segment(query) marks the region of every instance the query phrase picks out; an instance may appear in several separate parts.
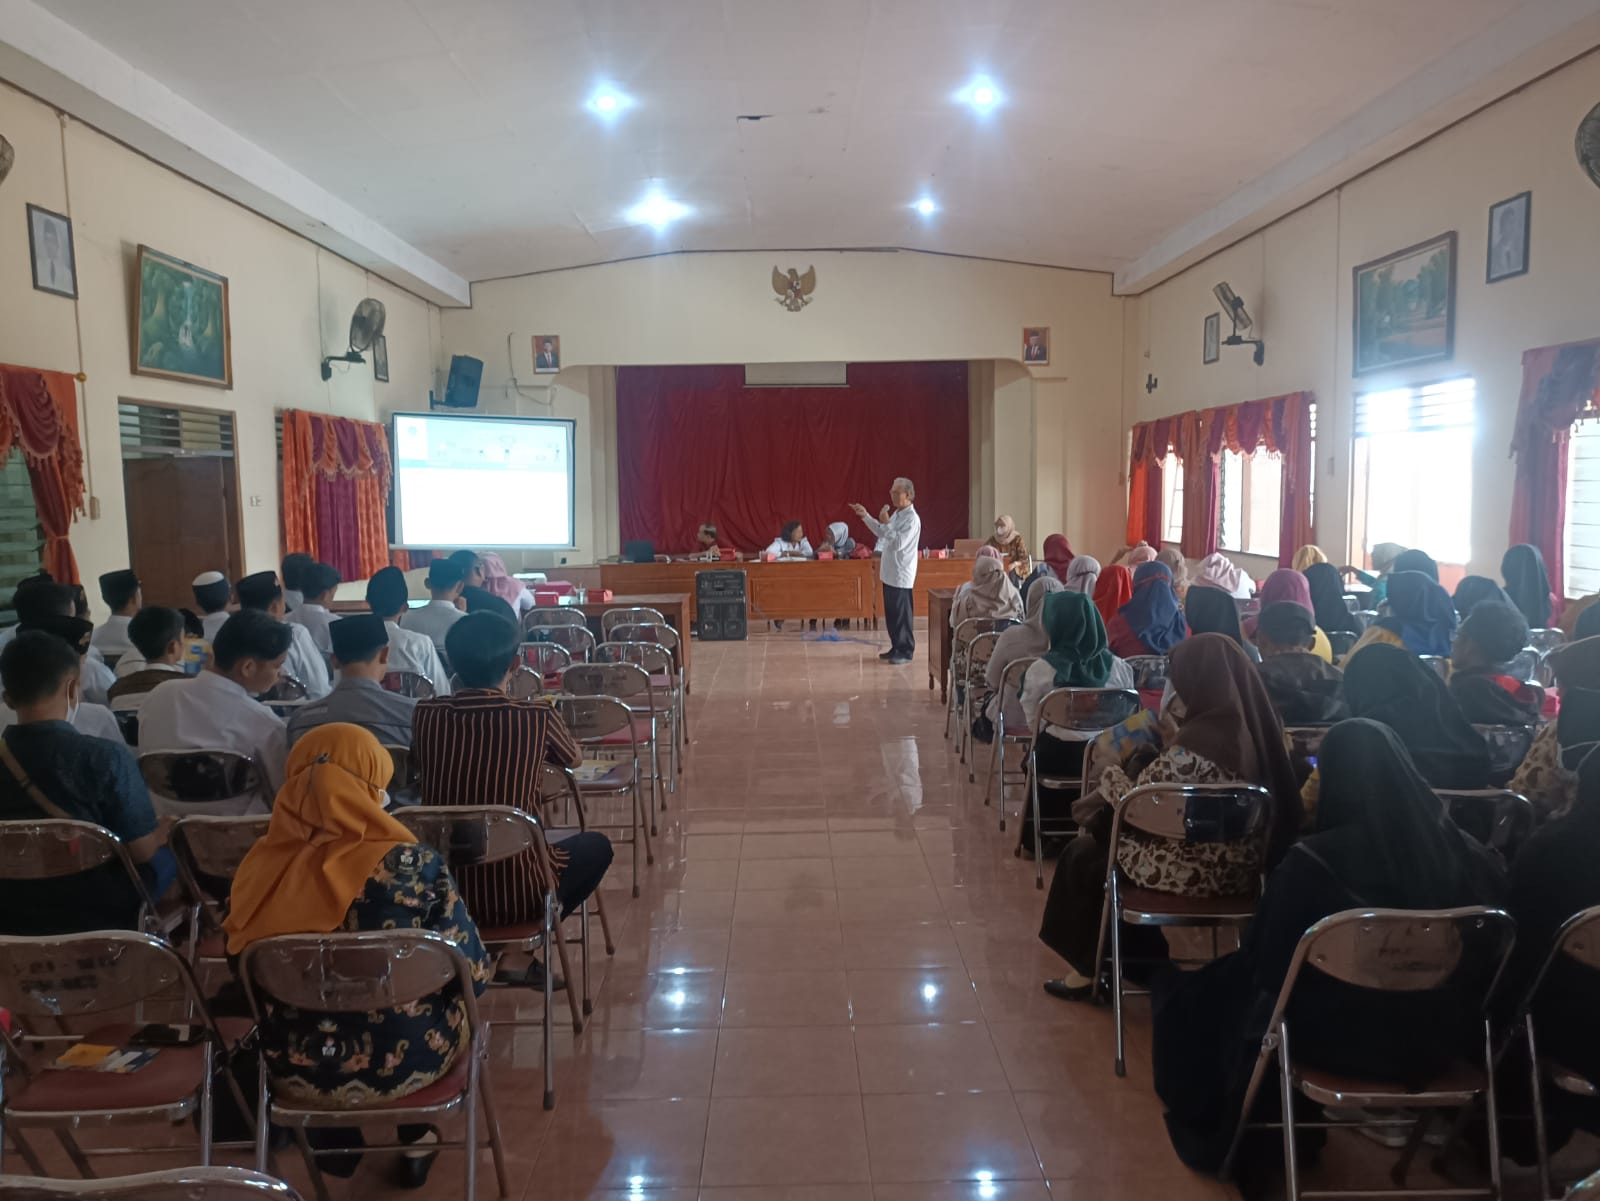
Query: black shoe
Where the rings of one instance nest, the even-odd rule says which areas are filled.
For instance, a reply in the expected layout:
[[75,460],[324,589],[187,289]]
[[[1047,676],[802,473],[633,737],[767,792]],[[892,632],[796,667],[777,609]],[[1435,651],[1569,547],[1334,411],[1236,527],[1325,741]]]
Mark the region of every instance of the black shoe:
[[1061,1000],[1077,1002],[1089,999],[1093,991],[1093,983],[1075,987],[1069,986],[1064,979],[1049,979],[1044,982],[1043,986],[1046,993]]
[[887,659],[888,664],[892,666],[899,666],[909,664],[913,662],[913,657],[909,655],[898,654],[892,656]]
[[[414,1190],[422,1188],[426,1183],[433,1164],[437,1158],[438,1150],[426,1151],[409,1151],[401,1153],[394,1166],[393,1174],[393,1182],[397,1187]],[[437,1130],[430,1128],[425,1138],[431,1135],[431,1143],[437,1144],[439,1137]]]
[[893,649],[879,654],[878,657],[882,660],[888,660],[894,657],[895,653]]
[[777,620],[773,622],[774,629],[781,632],[784,627],[784,622],[781,620]]
[[816,619],[810,619],[809,624],[809,630],[814,632],[817,628],[817,623]]
[[[544,983],[544,965],[535,959],[525,968],[519,971],[503,968],[496,972],[494,983],[498,985],[525,987],[543,991]],[[551,987],[553,992],[564,991],[567,986],[565,980],[558,975],[553,977]]]

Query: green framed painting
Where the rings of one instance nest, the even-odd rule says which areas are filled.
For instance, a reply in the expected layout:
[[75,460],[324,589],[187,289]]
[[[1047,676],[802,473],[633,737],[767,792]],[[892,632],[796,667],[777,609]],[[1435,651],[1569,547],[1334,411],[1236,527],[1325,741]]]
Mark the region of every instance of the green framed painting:
[[1453,357],[1457,250],[1457,233],[1453,231],[1354,268],[1354,376]]
[[231,332],[229,313],[229,286],[227,278],[140,244],[137,249],[133,373],[227,388],[232,387]]

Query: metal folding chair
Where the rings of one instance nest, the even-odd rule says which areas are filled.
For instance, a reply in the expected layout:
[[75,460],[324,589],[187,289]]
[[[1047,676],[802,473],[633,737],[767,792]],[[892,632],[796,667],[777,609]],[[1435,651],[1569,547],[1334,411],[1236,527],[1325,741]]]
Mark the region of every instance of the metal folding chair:
[[219,886],[230,885],[245,855],[268,829],[270,816],[215,817],[211,816],[189,816],[181,818],[170,830],[168,844],[177,862],[179,879],[191,899],[187,948],[191,963],[226,963],[226,948],[222,922],[226,912],[227,895]]
[[1474,723],[1474,727],[1484,738],[1489,751],[1489,783],[1496,788],[1504,787],[1526,757],[1536,734],[1536,728],[1531,725],[1502,725]]
[[308,700],[308,691],[303,682],[284,672],[273,687],[255,698],[275,711],[279,716],[286,717]]
[[1538,628],[1529,631],[1528,647],[1538,653],[1538,660],[1535,678],[1538,683],[1547,689],[1556,685],[1554,669],[1551,659],[1553,653],[1566,644],[1567,639],[1564,631],[1558,628]]
[[1571,1186],[1565,1195],[1563,1201],[1600,1201],[1600,1171]]
[[432,699],[437,695],[433,679],[421,673],[410,671],[389,671],[380,683],[384,690],[415,699]]
[[121,839],[102,826],[81,820],[53,819],[0,820],[0,880],[40,882],[107,870],[127,877],[135,907],[130,928],[159,935],[166,924],[158,913],[157,906]]
[[[501,1197],[509,1194],[499,1130],[487,1077],[487,1028],[479,1017],[469,963],[451,940],[428,930],[387,930],[280,936],[254,942],[240,955],[240,975],[264,1040],[269,1037],[274,1012],[284,1006],[306,1013],[361,1013],[396,1009],[422,1002],[448,989],[459,989],[466,1009],[468,1044],[445,1077],[405,1098],[374,1103],[348,1099],[338,1108],[319,1108],[275,1095],[264,1051],[260,1054],[257,1120],[257,1170],[266,1171],[270,1122],[293,1128],[320,1201],[328,1201],[327,1191],[305,1132],[313,1126],[339,1127],[431,1122],[460,1110],[464,1124],[463,1139],[434,1145],[465,1150],[465,1201],[475,1201],[478,1155],[478,1106],[481,1101]],[[403,1144],[366,1145],[368,1150],[402,1150]]]
[[[1116,1033],[1115,1074],[1126,1075],[1124,999],[1131,992],[1124,987],[1121,925],[1125,923],[1151,927],[1195,927],[1212,929],[1214,958],[1217,952],[1216,932],[1224,926],[1242,930],[1254,914],[1259,897],[1272,804],[1271,794],[1257,785],[1239,784],[1198,786],[1155,784],[1136,788],[1115,803],[1106,888],[1096,955],[1095,992],[1099,989],[1099,968],[1104,964],[1107,938],[1109,934]],[[1170,844],[1173,863],[1181,863],[1187,849],[1227,844],[1242,846],[1255,860],[1254,886],[1240,894],[1207,896],[1176,895],[1138,886],[1119,868],[1119,852],[1124,837],[1135,833]]]
[[1379,617],[1379,613],[1375,610],[1362,609],[1357,611],[1355,615],[1360,622],[1364,630],[1372,625]]
[[[1502,1196],[1498,1118],[1495,1094],[1492,1029],[1485,1007],[1513,946],[1516,925],[1506,913],[1481,906],[1436,911],[1348,910],[1319,920],[1302,935],[1274,1006],[1246,1092],[1239,1123],[1220,1175],[1227,1180],[1244,1134],[1251,1129],[1280,1129],[1283,1137],[1287,1201],[1301,1198],[1295,1139],[1295,1099],[1298,1094],[1321,1106],[1411,1110],[1464,1109],[1480,1101],[1485,1105],[1490,1182],[1489,1189],[1418,1190],[1375,1195],[1481,1196],[1498,1200]],[[1299,977],[1308,965],[1321,975],[1358,989],[1381,993],[1452,992],[1439,1002],[1443,1008],[1471,1003],[1479,1008],[1483,1029],[1482,1059],[1463,1063],[1416,1088],[1390,1081],[1356,1079],[1296,1062],[1292,1050],[1289,1021]],[[1275,1059],[1279,1070],[1281,1121],[1261,1123],[1251,1121],[1251,1112],[1267,1072]],[[1392,1175],[1401,1184],[1421,1130],[1414,1125],[1411,1142]],[[1319,1197],[1375,1193],[1323,1190],[1313,1194]],[[1418,1028],[1418,1041],[1428,1039],[1432,1031]],[[1350,1125],[1344,1122],[1322,1122],[1304,1126]]]
[[[536,793],[547,830],[575,827],[580,833],[589,829],[586,807],[573,769],[545,762],[540,764],[536,785]],[[615,955],[615,946],[602,891],[597,889],[592,896],[596,914],[599,920],[608,957]],[[587,927],[587,901],[580,914],[584,925],[585,953],[585,989],[584,1012],[586,1016],[593,1011],[588,988]],[[553,814],[559,808],[561,820],[555,820]]]
[[[642,668],[650,677],[653,711],[668,718],[670,740],[667,770],[668,792],[676,793],[676,777],[681,773],[680,742],[683,696],[677,675],[673,653],[666,645],[652,641],[604,641],[596,647],[595,658],[598,663],[628,663]],[[617,631],[659,628],[651,627],[618,626]]]
[[139,767],[157,813],[166,816],[210,815],[215,816],[239,816],[252,810],[265,811],[273,798],[266,792],[265,779],[251,756],[227,749],[193,749],[187,750],[144,752],[138,756]]
[[581,794],[604,799],[629,798],[632,815],[628,838],[620,839],[632,847],[632,895],[639,897],[638,845],[643,841],[647,865],[655,862],[649,836],[650,824],[644,811],[645,803],[639,784],[641,760],[637,736],[638,724],[635,716],[620,699],[602,696],[555,696],[553,700],[558,713],[579,745],[598,754],[619,757],[616,766],[597,778],[576,780]]
[[605,610],[600,618],[601,633],[603,640],[614,640],[613,630],[620,625],[629,625],[652,624],[664,626],[668,625],[667,619],[661,611],[647,606],[631,606]]
[[396,744],[384,744],[385,751],[390,755],[393,769],[390,788],[397,792],[411,792],[420,788],[420,774],[410,748]]
[[526,613],[523,619],[523,630],[529,634],[538,629],[572,626],[587,628],[587,616],[583,610],[575,606],[537,606]]
[[[524,646],[528,643],[548,642],[563,648],[574,662],[587,662],[598,641],[585,624],[560,623],[529,626],[525,632]],[[537,610],[530,611],[530,616],[547,610]]]
[[612,697],[622,702],[634,716],[635,728],[633,738],[636,745],[649,748],[651,787],[650,834],[657,834],[657,813],[665,807],[662,765],[659,750],[659,718],[669,711],[660,704],[650,671],[634,663],[587,663],[573,665],[563,676],[563,691],[575,696]]
[[298,1193],[287,1184],[269,1175],[237,1167],[193,1167],[118,1177],[77,1181],[0,1175],[0,1196],[10,1201],[302,1201]]
[[1361,599],[1355,596],[1346,594],[1343,599],[1347,609],[1352,615],[1360,611]]
[[1356,633],[1346,630],[1335,630],[1326,633],[1335,661],[1343,660],[1354,646],[1359,637]]
[[1431,655],[1419,655],[1418,657],[1422,664],[1437,675],[1440,679],[1448,682],[1450,671],[1450,660],[1447,656]]
[[995,731],[984,798],[987,805],[997,771],[1000,783],[999,808],[1000,831],[1006,830],[1006,797],[1007,771],[1005,758],[1008,745],[1021,748],[1024,761],[1019,780],[1015,771],[1010,782],[1025,785],[1027,781],[1026,757],[1033,738],[1020,705],[1020,694],[1024,677],[1028,669],[1038,658],[1030,656],[1018,659],[1007,665],[1002,674],[996,709]]
[[686,748],[688,741],[686,707],[684,700],[687,682],[683,663],[680,632],[672,626],[662,622],[637,624],[621,623],[613,626],[607,635],[608,641],[653,643],[667,649],[671,654],[674,667],[673,685],[677,690],[678,722],[681,741]]
[[1478,841],[1501,854],[1506,862],[1510,862],[1522,845],[1532,833],[1537,823],[1536,813],[1529,798],[1507,789],[1461,790],[1435,790],[1453,821]]
[[959,759],[967,764],[969,784],[975,782],[975,769],[976,753],[971,733],[975,704],[984,685],[989,663],[1000,635],[993,632],[985,632],[977,635],[969,645],[965,663],[965,678],[962,682],[961,691],[959,743]]
[[1318,756],[1322,742],[1331,728],[1331,724],[1301,725],[1285,726],[1284,730],[1290,741],[1292,755],[1300,759],[1309,759]]
[[1164,690],[1168,682],[1169,670],[1169,661],[1166,655],[1141,655],[1129,657],[1124,661],[1133,673],[1135,678],[1135,688],[1142,692]]
[[[197,1115],[201,1166],[210,1166],[213,1144],[213,1087],[220,1066],[254,1026],[247,1020],[226,1022],[226,1030],[214,1020],[187,961],[168,943],[144,932],[105,931],[41,937],[0,937],[0,1008],[8,1009],[21,1028],[13,1033],[0,1032],[4,1092],[0,1102],[0,1144],[8,1135],[35,1173],[44,1174],[23,1132],[36,1127],[53,1131],[82,1177],[91,1177],[89,1155],[148,1155],[151,1147],[82,1148],[70,1133],[78,1128],[117,1124],[169,1126]],[[79,1042],[123,1052],[137,1048],[145,1007],[181,1013],[192,1040],[184,1045],[161,1046],[141,1070],[126,1073],[49,1070],[52,1059]],[[243,1113],[249,1109],[230,1073],[222,1071]]]
[[1527,683],[1539,684],[1539,670],[1543,662],[1544,654],[1532,645],[1525,647],[1507,663],[1505,674]]
[[528,701],[535,700],[544,695],[545,689],[543,676],[529,667],[519,665],[513,668],[506,683],[505,692],[514,699]]
[[[1144,706],[1135,690],[1111,688],[1058,688],[1044,696],[1039,708],[1028,759],[1031,806],[1034,830],[1034,856],[1036,871],[1036,888],[1043,889],[1043,838],[1039,788],[1076,789],[1082,795],[1092,742],[1099,734],[1128,720]],[[1085,769],[1076,777],[1041,777],[1038,768],[1039,739],[1051,726],[1084,734]]]
[[564,646],[548,641],[529,641],[522,644],[520,651],[521,664],[541,675],[547,690],[559,690],[561,676],[573,660],[573,655]]
[[999,633],[1017,623],[1009,619],[969,618],[959,623],[952,632],[945,737],[950,738],[950,723],[965,712],[965,695],[967,676],[967,659],[972,641],[982,633]]

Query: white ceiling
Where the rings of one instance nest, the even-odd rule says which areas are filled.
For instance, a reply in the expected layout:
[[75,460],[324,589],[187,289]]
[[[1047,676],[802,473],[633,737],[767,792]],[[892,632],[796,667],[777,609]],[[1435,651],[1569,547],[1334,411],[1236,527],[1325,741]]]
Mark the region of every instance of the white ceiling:
[[[1118,270],[1421,72],[1558,0],[38,0],[38,4],[457,275],[473,280],[673,250],[896,246],[1064,266]],[[627,224],[621,214],[654,186],[695,211],[663,233]],[[980,71],[996,81],[1006,103],[984,119],[953,100],[953,93]],[[609,125],[583,106],[602,80],[631,96],[635,105]],[[926,221],[907,207],[924,192],[941,207]]]

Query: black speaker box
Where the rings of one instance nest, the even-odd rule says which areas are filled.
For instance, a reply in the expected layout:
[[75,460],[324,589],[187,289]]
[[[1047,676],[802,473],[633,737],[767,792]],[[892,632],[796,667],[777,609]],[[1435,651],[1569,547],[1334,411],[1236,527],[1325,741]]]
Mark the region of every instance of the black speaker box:
[[697,601],[696,630],[700,641],[745,641],[748,633],[746,602],[742,596],[736,600],[718,599]]

